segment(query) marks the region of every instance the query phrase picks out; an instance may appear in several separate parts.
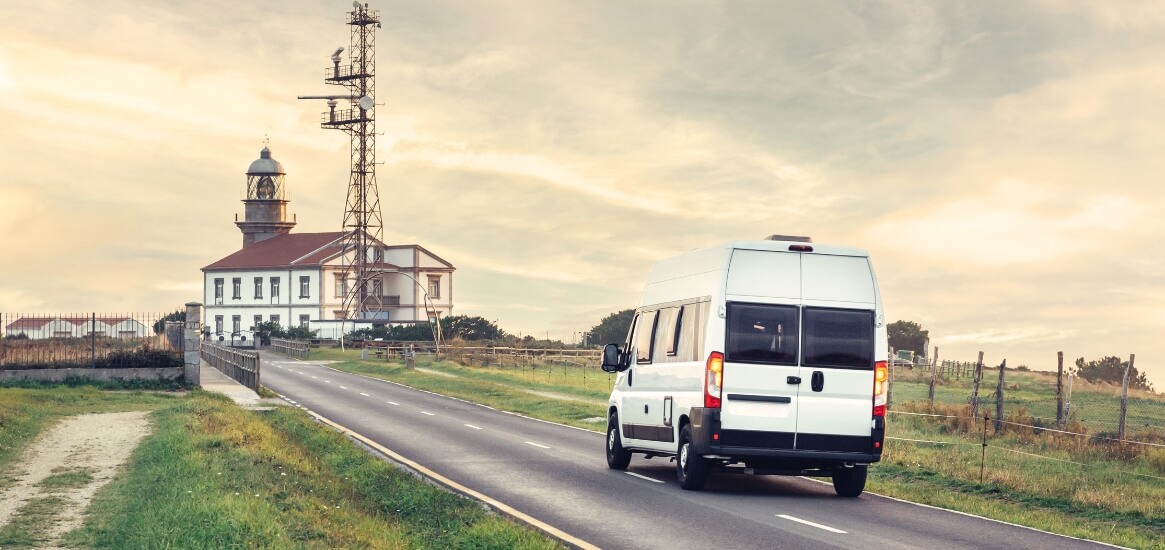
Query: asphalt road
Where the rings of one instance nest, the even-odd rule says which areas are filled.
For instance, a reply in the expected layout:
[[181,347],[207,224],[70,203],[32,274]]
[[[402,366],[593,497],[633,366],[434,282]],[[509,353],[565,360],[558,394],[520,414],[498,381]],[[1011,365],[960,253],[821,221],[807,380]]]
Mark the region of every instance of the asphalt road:
[[885,549],[1044,548],[1062,550],[1108,546],[868,494],[855,499],[836,497],[831,484],[796,477],[713,475],[702,492],[683,491],[675,480],[674,464],[665,458],[645,459],[636,454],[627,472],[612,471],[605,466],[603,434],[545,422],[394,384],[336,371],[321,363],[303,362],[264,353],[262,383],[297,405],[333,421],[450,480],[533,517],[587,543],[602,548],[724,548]]

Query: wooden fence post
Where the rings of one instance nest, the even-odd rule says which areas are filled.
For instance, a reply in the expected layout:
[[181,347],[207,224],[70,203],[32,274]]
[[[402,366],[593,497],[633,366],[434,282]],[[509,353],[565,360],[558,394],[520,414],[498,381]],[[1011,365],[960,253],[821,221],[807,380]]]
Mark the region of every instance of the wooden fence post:
[[982,369],[984,352],[980,351],[978,356],[978,360],[975,366],[973,385],[973,390],[971,402],[972,410],[972,418],[977,420],[979,409],[979,391],[982,374]]
[[1122,386],[1119,423],[1118,432],[1118,438],[1123,441],[1125,439],[1126,427],[1127,400],[1128,384],[1129,376],[1134,364],[1135,354],[1131,354],[1128,366],[1125,370],[1122,379]]
[[931,409],[933,410],[934,404],[935,390],[936,376],[939,366],[938,359],[939,349],[936,345],[934,348],[934,353],[931,364],[930,382],[929,383],[928,398]]
[[1006,359],[1004,359],[999,367],[999,374],[997,388],[996,418],[995,421],[995,431],[997,434],[1002,431],[1003,427],[1002,423],[1004,403]]
[[1063,351],[1057,352],[1058,360],[1056,391],[1057,406],[1056,407],[1056,419],[1057,429],[1064,429],[1063,398]]

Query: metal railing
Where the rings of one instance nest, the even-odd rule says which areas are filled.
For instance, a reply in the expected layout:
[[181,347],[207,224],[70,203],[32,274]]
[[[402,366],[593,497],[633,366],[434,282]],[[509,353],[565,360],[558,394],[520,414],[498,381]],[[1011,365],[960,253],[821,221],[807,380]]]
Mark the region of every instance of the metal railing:
[[243,351],[207,342],[203,342],[201,346],[201,358],[215,368],[238,382],[254,390],[258,391],[260,383],[260,358],[258,353]]
[[285,356],[303,359],[309,359],[310,343],[307,341],[290,339],[274,338],[270,338],[270,349]]

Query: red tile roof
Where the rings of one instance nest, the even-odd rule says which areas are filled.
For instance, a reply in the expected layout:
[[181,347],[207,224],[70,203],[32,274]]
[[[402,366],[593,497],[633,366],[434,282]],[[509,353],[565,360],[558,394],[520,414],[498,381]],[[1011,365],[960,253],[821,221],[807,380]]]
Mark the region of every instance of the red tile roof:
[[327,232],[325,233],[292,233],[281,235],[253,244],[202,268],[204,271],[230,269],[264,268],[298,266],[317,266],[340,253],[341,249],[338,241],[346,234],[342,232]]

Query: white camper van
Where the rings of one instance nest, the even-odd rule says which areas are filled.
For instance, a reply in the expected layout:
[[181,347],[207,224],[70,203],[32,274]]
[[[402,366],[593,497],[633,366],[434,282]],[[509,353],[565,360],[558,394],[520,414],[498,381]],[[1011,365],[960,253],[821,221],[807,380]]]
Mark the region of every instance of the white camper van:
[[736,473],[830,476],[839,496],[858,496],[864,489],[868,464],[881,460],[887,389],[887,336],[880,295],[868,254],[864,250],[811,243],[809,238],[774,236],[762,241],[737,241],[660,261],[653,267],[625,345],[610,344],[604,349],[602,369],[619,373],[609,401],[606,454],[610,468],[626,469],[633,454],[675,458],[678,478],[683,489],[699,490],[714,469]]

